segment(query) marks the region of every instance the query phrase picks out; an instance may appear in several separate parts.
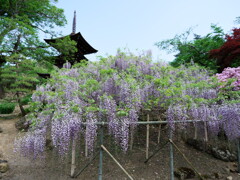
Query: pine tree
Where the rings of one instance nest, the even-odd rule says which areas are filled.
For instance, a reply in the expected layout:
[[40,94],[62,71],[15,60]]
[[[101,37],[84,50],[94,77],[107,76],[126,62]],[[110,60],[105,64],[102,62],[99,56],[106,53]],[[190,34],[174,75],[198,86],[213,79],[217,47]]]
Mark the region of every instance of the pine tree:
[[0,77],[5,88],[5,91],[11,93],[13,98],[10,100],[15,100],[18,104],[20,108],[21,112],[23,116],[27,114],[26,113],[21,102],[21,98],[26,95],[32,93],[32,92],[35,88],[37,83],[39,83],[39,78],[36,72],[37,71],[36,67],[37,67],[39,72],[39,66],[36,66],[36,61],[31,60],[27,59],[21,55],[17,54],[15,54],[10,57],[7,58],[7,65],[5,65],[1,72]]

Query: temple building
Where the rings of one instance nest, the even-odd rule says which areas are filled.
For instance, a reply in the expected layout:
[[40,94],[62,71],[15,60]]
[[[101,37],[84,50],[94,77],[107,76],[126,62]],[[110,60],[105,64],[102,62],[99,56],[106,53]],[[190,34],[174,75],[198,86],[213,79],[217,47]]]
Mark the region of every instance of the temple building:
[[50,44],[51,46],[57,50],[60,54],[59,56],[53,57],[54,59],[54,63],[57,67],[62,68],[66,60],[64,59],[68,59],[68,62],[70,62],[72,66],[72,64],[77,63],[84,59],[84,60],[88,60],[85,56],[85,55],[95,53],[98,51],[92,47],[84,38],[81,34],[80,32],[76,33],[76,10],[74,13],[73,23],[72,32],[70,35],[67,35],[71,38],[70,39],[75,41],[76,43],[77,52],[73,54],[68,55],[68,57],[62,53],[60,49],[59,49],[55,46],[54,45],[58,39],[63,39],[68,36],[52,39],[44,39],[46,43]]

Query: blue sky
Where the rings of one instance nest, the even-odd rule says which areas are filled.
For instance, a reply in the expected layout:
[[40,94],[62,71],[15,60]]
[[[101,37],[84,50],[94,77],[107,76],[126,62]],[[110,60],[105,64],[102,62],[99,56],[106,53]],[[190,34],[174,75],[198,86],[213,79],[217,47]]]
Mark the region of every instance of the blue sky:
[[171,38],[185,31],[190,27],[194,27],[194,33],[201,35],[205,35],[210,32],[210,24],[217,24],[223,28],[226,34],[234,27],[239,27],[239,25],[233,22],[240,14],[239,8],[240,6],[240,0],[203,0],[199,1],[195,0],[59,0],[56,6],[64,9],[68,24],[63,28],[56,29],[57,31],[61,31],[65,35],[70,34],[72,30],[73,13],[76,9],[77,17],[77,32],[81,32],[84,37],[98,52],[92,55],[86,56],[91,60],[96,60],[96,56],[115,55],[118,48],[122,49],[127,48],[134,52],[140,52],[143,50],[151,50],[153,54],[153,60],[159,60],[170,61],[174,59],[173,55],[167,55],[164,51],[160,51],[154,44],[156,42]]

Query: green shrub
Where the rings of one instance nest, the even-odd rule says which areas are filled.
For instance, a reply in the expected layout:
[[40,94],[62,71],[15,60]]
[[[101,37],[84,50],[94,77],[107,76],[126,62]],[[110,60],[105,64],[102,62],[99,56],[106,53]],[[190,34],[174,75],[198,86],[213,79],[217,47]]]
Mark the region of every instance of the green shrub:
[[15,104],[13,103],[0,103],[0,114],[10,114],[14,111],[15,107]]
[[20,102],[22,105],[27,105],[30,101],[31,103],[32,98],[31,100],[32,94],[30,94],[22,98]]
[[31,111],[32,110],[28,107],[29,108],[24,108],[26,114],[30,113]]

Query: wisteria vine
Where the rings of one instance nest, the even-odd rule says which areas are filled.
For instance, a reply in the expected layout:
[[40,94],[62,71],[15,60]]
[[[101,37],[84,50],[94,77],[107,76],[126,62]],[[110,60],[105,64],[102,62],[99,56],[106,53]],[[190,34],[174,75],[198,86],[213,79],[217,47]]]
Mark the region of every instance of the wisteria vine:
[[[108,128],[109,132],[126,152],[128,148],[129,134],[130,130],[135,128],[141,112],[145,110],[159,112],[168,121],[171,128],[175,128],[173,121],[193,119],[206,121],[208,127],[213,133],[217,134],[222,127],[225,130],[228,137],[233,139],[240,137],[240,109],[238,103],[229,103],[230,100],[218,98],[221,91],[221,85],[209,75],[208,71],[197,66],[174,68],[162,62],[152,63],[150,51],[137,56],[119,51],[116,56],[111,56],[107,58],[102,58],[97,62],[89,62],[86,64],[79,64],[71,68],[69,64],[66,64],[64,69],[59,70],[51,75],[51,79],[44,85],[38,87],[32,98],[32,111],[27,117],[31,125],[31,128],[24,137],[19,138],[16,142],[16,149],[25,155],[33,154],[36,157],[44,153],[45,147],[47,137],[49,133],[54,147],[57,149],[60,155],[64,155],[68,153],[72,139],[79,139],[82,133],[89,150],[94,151],[94,144],[98,130],[97,122],[108,122]],[[239,86],[235,86],[236,91]]]

